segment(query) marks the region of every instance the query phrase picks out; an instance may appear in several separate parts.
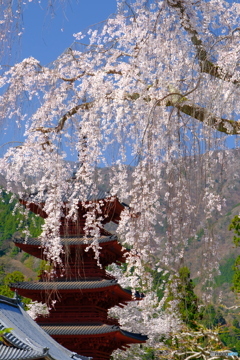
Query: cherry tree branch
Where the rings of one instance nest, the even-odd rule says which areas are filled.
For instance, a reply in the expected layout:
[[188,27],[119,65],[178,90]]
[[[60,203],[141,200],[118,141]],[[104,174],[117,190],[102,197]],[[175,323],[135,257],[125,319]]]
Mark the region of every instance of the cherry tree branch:
[[[178,9],[182,27],[191,35],[191,43],[195,46],[196,50],[197,57],[199,61],[200,68],[202,73],[207,73],[212,76],[234,84],[235,85],[240,85],[240,80],[233,80],[233,74],[228,73],[222,69],[216,64],[210,61],[210,56],[205,47],[202,41],[198,32],[193,26],[190,18],[186,11],[183,0],[168,0],[168,4],[170,7]],[[238,28],[233,30],[232,34],[239,29]]]
[[[177,92],[171,92],[162,98],[156,101],[155,106],[163,106],[164,104],[168,107],[172,106],[174,107],[183,113],[199,121],[216,130],[229,135],[236,135],[240,134],[240,123],[236,121],[222,118],[218,117],[213,114],[207,109],[191,102],[186,97],[190,92],[184,95]],[[67,112],[60,118],[57,126],[52,128],[46,128],[42,127],[36,128],[32,131],[39,131],[45,134],[52,132],[59,133],[63,128],[67,120],[77,113],[80,109],[85,110],[91,109],[94,105],[95,101],[87,102],[77,105],[71,109]],[[125,94],[125,100],[136,101],[140,97],[140,93],[135,93],[131,94]],[[150,96],[147,96],[142,99],[146,102],[150,102],[151,100]],[[170,97],[170,99],[166,98]]]
[[[192,117],[196,119],[214,129],[223,133],[230,135],[236,135],[240,134],[240,123],[236,121],[222,118],[212,115],[210,111],[203,107],[197,105],[188,101],[185,103],[177,102],[170,100],[166,102],[166,106],[172,106],[176,108],[183,113]],[[178,98],[181,98],[180,94]]]
[[39,131],[45,134],[49,133],[54,131],[54,132],[58,133],[62,130],[64,126],[66,121],[74,115],[81,109],[88,110],[93,106],[94,102],[94,101],[90,102],[87,102],[77,105],[71,109],[67,112],[59,119],[58,124],[56,127],[52,127],[48,128],[42,127],[34,128],[33,131]]

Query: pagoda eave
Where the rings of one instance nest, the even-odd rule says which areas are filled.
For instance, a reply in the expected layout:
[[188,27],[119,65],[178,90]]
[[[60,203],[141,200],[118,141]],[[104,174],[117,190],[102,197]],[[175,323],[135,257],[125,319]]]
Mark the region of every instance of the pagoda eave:
[[94,324],[76,325],[72,324],[68,325],[41,325],[41,328],[53,337],[64,338],[70,337],[74,336],[79,338],[100,337],[104,336],[111,337],[120,341],[127,344],[137,343],[141,343],[145,342],[148,338],[147,336],[139,334],[129,332],[121,329],[117,326],[113,325],[109,325],[98,323],[99,324]]
[[[127,250],[123,248],[121,244],[119,244],[115,236],[103,236],[99,238],[99,243],[102,249],[100,256],[100,263],[102,258],[103,262],[104,261],[103,265],[105,266],[109,265],[114,262],[122,263],[126,261],[125,255],[127,252]],[[28,239],[28,242],[25,242],[25,239],[19,239],[15,238],[14,241],[15,245],[23,251],[28,253],[40,259],[46,259],[45,253],[40,239]],[[77,249],[81,246],[83,252],[91,243],[94,239],[81,236],[83,237],[76,237],[62,238],[61,243],[63,247],[63,252],[67,248],[69,254],[75,254]]]
[[42,247],[38,247],[22,243],[19,243],[15,242],[15,244],[18,248],[27,253],[33,256],[43,260],[44,258],[45,260],[44,249]]
[[43,210],[45,204],[43,203],[38,203],[38,204],[27,201],[23,199],[21,199],[19,200],[20,204],[21,204],[35,214],[40,216],[40,217],[44,218],[44,219],[48,217],[47,213]]
[[130,291],[123,289],[120,285],[115,282],[111,280],[104,280],[100,281],[94,281],[60,282],[51,282],[47,283],[43,282],[30,283],[26,282],[11,284],[10,288],[17,291],[21,296],[29,297],[31,295],[35,300],[44,299],[48,296],[49,293],[53,294],[55,293],[60,296],[64,296],[64,294],[71,294],[84,296],[85,293],[92,293],[97,295],[95,296],[101,296],[116,297],[117,301],[123,304],[128,302],[134,300]]
[[[94,359],[103,360],[108,359],[114,350],[121,348],[122,350],[126,350],[130,344],[141,344],[146,342],[147,336],[132,333],[122,330],[117,326],[115,326],[104,325],[105,329],[101,331],[101,324],[95,325],[90,324],[87,326],[40,326],[58,342],[63,345],[69,346],[71,344],[72,351],[80,352],[84,355],[92,356]],[[105,328],[108,326],[109,330]]]
[[[108,198],[99,199],[93,200],[87,200],[84,205],[80,200],[78,203],[78,221],[85,223],[84,215],[89,211],[89,207],[94,207],[95,204],[100,204],[101,212],[99,215],[102,216],[104,213],[104,220],[102,220],[102,223],[105,224],[112,220],[115,223],[119,223],[121,216],[121,212],[124,210],[125,206],[119,202],[117,198],[108,197]],[[44,209],[45,202],[37,203],[33,203],[24,199],[20,199],[19,202],[24,206],[37,215],[42,216],[40,217],[45,218],[49,217]],[[63,201],[62,211],[64,215],[64,219],[68,214],[69,209],[66,202]],[[98,214],[98,210],[96,208],[96,214]]]

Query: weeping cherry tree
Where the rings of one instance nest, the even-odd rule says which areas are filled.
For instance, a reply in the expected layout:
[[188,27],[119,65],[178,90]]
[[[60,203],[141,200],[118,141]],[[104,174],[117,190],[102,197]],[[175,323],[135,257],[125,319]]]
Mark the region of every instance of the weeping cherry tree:
[[[144,288],[151,281],[150,277],[142,278],[145,264],[177,270],[184,260],[185,250],[189,237],[195,236],[199,218],[204,219],[204,233],[205,251],[201,260],[203,269],[208,271],[210,279],[217,265],[216,242],[212,225],[224,205],[219,188],[213,177],[214,169],[232,161],[226,153],[228,138],[233,143],[240,132],[239,115],[240,108],[239,99],[240,71],[239,63],[240,17],[240,4],[221,0],[200,1],[184,0],[139,0],[126,2],[117,0],[118,12],[103,23],[83,33],[77,33],[73,44],[49,66],[42,65],[38,60],[31,57],[6,69],[1,68],[1,100],[0,104],[1,124],[11,130],[14,125],[24,130],[24,141],[18,146],[9,144],[0,161],[0,169],[6,180],[6,189],[31,202],[44,203],[44,209],[48,216],[43,226],[41,239],[49,260],[56,264],[60,262],[61,251],[59,229],[63,199],[67,197],[70,217],[74,218],[79,200],[84,203],[89,195],[95,197],[106,173],[100,169],[106,168],[108,173],[109,199],[116,197],[128,204],[116,231],[121,241],[131,249],[126,262],[135,269],[131,286],[137,289],[140,279]],[[89,212],[86,227],[97,240],[99,225],[93,214]],[[75,159],[74,181],[70,181],[72,174],[72,164],[65,159]]]

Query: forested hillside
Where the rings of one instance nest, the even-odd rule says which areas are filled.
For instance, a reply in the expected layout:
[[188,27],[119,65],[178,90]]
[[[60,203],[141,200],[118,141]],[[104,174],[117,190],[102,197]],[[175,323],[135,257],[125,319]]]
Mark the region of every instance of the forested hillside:
[[41,232],[41,225],[43,222],[41,218],[37,217],[30,213],[27,218],[19,210],[16,206],[18,203],[16,199],[12,200],[12,195],[2,191],[2,201],[0,201],[0,255],[1,253],[0,262],[0,267],[1,271],[0,276],[2,282],[5,286],[8,281],[3,281],[6,275],[14,271],[18,271],[26,277],[24,278],[35,278],[40,265],[40,262],[27,254],[19,251],[12,241],[14,236],[24,236],[24,231],[27,225],[30,231],[32,237],[37,237]]
[[21,213],[17,207],[16,209],[17,200],[15,199],[12,200],[12,195],[7,193],[3,191],[2,196],[0,203],[0,244],[1,246],[4,240],[11,239],[13,235],[17,232],[22,232],[27,226],[32,236],[36,237],[40,234],[41,230],[41,225],[43,222],[41,218],[34,216],[30,213],[27,219]]

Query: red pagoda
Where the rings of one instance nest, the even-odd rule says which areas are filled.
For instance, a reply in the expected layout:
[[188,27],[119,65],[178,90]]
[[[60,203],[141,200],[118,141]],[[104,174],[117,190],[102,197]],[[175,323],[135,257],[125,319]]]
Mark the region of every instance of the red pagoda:
[[[48,317],[38,317],[36,321],[51,336],[62,345],[70,350],[92,358],[96,360],[107,360],[115,349],[125,349],[134,343],[144,343],[148,337],[142,335],[128,332],[120,329],[118,320],[108,317],[108,309],[116,305],[122,307],[134,299],[130,291],[124,289],[118,284],[116,279],[106,272],[105,267],[113,263],[120,263],[125,261],[124,253],[125,253],[116,236],[109,233],[103,228],[99,228],[100,236],[98,240],[101,247],[100,260],[102,267],[98,266],[93,250],[85,251],[94,239],[84,234],[85,221],[87,211],[80,201],[78,207],[78,221],[67,220],[67,204],[64,205],[60,228],[61,240],[64,252],[62,258],[65,271],[63,276],[60,269],[56,269],[56,275],[53,280],[47,280],[43,271],[38,282],[24,282],[12,284],[11,288],[15,290],[21,295],[35,300],[49,303],[49,299],[55,302]],[[125,205],[121,204],[117,198],[107,198],[100,192],[95,200],[89,199],[87,203],[91,208],[98,209],[95,213],[96,218],[101,217],[103,225],[111,221],[119,223],[121,213]],[[39,239],[30,239],[27,243],[22,239],[16,239],[14,244],[24,251],[40,259],[45,259],[44,252]],[[31,203],[21,200],[22,204],[26,206],[34,213],[46,219],[47,215],[44,210],[44,203],[40,204]],[[139,295],[134,297],[140,300],[141,296]]]

